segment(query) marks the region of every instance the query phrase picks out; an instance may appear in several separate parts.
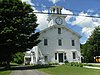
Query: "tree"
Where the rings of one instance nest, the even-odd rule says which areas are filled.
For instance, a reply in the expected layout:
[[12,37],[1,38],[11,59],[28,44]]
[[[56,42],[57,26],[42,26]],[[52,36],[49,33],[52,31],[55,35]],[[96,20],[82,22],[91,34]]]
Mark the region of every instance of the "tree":
[[9,63],[11,60],[12,55],[13,55],[18,52],[25,52],[28,48],[32,48],[32,47],[37,45],[40,41],[39,39],[38,41],[39,33],[40,32],[36,33],[35,34],[36,27],[39,25],[35,22],[37,21],[37,17],[36,16],[33,12],[33,10],[30,5],[26,4],[27,3],[22,3],[21,0],[0,0],[0,60],[1,62],[5,62],[7,63],[7,67],[9,67]]
[[100,45],[99,47],[100,43],[100,27],[98,27],[100,26],[96,27],[92,34],[85,44],[82,46],[81,50],[82,54],[84,57],[85,62],[94,62],[94,57],[96,56],[100,56]]
[[12,62],[19,64],[22,64],[24,61],[24,53],[20,52],[19,52],[15,54],[12,59]]

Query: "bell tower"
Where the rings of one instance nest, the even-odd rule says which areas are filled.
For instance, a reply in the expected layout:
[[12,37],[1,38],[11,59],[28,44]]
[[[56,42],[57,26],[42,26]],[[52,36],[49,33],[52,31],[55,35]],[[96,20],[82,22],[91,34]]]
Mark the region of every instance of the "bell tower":
[[53,6],[50,8],[50,12],[56,14],[61,14],[62,7],[58,6]]
[[47,19],[48,23],[48,27],[55,25],[65,25],[66,24],[65,21],[66,15],[63,15],[61,11],[62,9],[62,7],[58,6],[52,6],[50,9],[50,13],[51,13]]

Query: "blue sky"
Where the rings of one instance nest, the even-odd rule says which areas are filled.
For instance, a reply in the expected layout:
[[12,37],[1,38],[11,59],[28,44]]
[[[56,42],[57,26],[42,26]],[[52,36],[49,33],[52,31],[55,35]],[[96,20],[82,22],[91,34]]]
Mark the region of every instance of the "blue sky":
[[[21,0],[27,3],[32,5],[33,6],[41,6],[39,7],[32,7],[34,10],[34,12],[40,12],[40,11],[44,12],[48,12],[49,8],[48,7],[54,6],[54,5],[63,7],[62,13],[67,14],[72,14],[85,15],[83,16],[67,16],[65,20],[66,20],[66,25],[73,30],[81,35],[83,37],[80,40],[80,41],[83,45],[87,40],[93,31],[95,27],[100,25],[100,18],[84,17],[85,16],[92,16],[90,15],[96,16],[100,16],[100,0]],[[37,23],[39,23],[38,29],[41,30],[45,29],[43,28],[47,28],[47,26],[48,22],[46,20],[48,16],[47,14],[35,14],[37,15],[37,19],[38,19]],[[70,10],[65,10],[68,9]]]

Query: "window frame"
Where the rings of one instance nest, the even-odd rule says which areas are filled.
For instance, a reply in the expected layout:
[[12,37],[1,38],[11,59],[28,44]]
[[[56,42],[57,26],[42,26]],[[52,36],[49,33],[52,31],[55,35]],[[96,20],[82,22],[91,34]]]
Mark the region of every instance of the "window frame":
[[75,46],[75,40],[71,40],[72,46]]
[[73,58],[74,59],[76,59],[76,52],[72,52]]
[[55,60],[57,60],[57,53],[55,53]]
[[65,52],[64,54],[64,59],[66,60],[67,59],[66,54]]
[[58,28],[58,34],[61,34],[61,28]]
[[62,39],[58,39],[58,46],[62,46]]
[[48,61],[48,56],[44,56],[45,61]]
[[47,46],[48,44],[48,39],[44,39],[44,46]]

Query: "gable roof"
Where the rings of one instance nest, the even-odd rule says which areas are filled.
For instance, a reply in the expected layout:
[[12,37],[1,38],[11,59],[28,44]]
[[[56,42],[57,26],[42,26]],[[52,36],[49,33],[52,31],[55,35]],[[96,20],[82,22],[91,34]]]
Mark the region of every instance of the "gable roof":
[[51,29],[52,28],[59,27],[57,28],[61,27],[59,28],[64,28],[69,31],[73,34],[74,34],[80,38],[82,37],[82,36],[68,27],[64,25],[55,25],[51,26],[39,32],[41,33],[45,32]]

